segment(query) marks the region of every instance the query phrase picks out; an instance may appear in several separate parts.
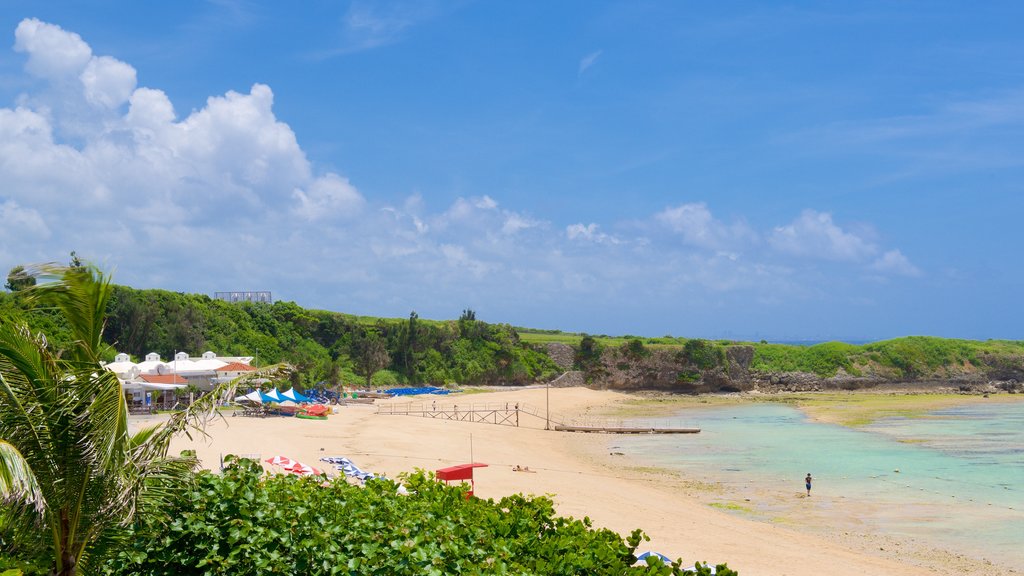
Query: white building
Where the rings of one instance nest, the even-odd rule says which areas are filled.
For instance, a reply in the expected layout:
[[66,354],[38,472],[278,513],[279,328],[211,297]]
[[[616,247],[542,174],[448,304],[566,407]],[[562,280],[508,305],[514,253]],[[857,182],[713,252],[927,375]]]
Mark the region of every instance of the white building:
[[212,389],[214,385],[223,381],[225,376],[230,374],[239,375],[247,370],[256,370],[250,365],[254,357],[218,357],[213,351],[207,351],[199,358],[192,359],[187,352],[177,352],[172,360],[163,361],[157,353],[148,353],[143,362],[133,363],[128,354],[120,353],[115,356],[115,361],[105,365],[105,368],[117,374],[126,389],[147,389],[146,384],[174,385],[184,387],[190,385],[204,391]]

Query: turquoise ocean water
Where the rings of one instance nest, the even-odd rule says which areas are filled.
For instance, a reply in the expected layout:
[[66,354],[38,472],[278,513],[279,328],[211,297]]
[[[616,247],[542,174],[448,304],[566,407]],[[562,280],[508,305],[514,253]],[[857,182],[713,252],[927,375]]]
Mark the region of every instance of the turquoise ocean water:
[[[935,549],[946,550],[1016,569],[1024,569],[1024,403],[990,403],[942,410],[917,419],[896,418],[883,420],[859,430],[811,421],[801,411],[785,405],[766,404],[686,410],[678,416],[703,428],[698,435],[617,437],[609,443],[636,458],[659,466],[683,470],[689,477],[719,482],[726,487],[726,498],[745,502],[761,519],[808,524],[824,528],[909,539]],[[809,471],[815,478],[812,499],[803,498],[803,478]]]

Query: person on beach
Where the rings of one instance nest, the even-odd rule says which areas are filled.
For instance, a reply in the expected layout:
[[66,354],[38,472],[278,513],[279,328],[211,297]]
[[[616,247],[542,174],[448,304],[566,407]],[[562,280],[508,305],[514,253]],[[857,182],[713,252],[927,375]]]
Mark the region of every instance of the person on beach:
[[805,480],[805,484],[807,492],[807,493],[808,498],[811,494],[812,482],[812,477],[810,473],[807,473]]

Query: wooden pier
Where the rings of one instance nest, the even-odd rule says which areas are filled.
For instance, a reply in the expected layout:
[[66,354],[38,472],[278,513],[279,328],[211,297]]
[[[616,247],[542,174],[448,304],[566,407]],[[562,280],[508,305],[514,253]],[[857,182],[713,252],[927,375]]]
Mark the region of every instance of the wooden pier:
[[610,426],[589,426],[555,425],[555,431],[591,433],[624,434],[693,434],[701,432],[701,428],[649,427],[632,427]]

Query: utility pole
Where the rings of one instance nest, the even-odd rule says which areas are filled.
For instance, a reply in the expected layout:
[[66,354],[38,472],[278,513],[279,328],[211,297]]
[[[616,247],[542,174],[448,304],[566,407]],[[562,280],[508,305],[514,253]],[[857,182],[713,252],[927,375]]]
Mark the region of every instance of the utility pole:
[[546,423],[545,430],[550,430],[550,382],[546,382]]

